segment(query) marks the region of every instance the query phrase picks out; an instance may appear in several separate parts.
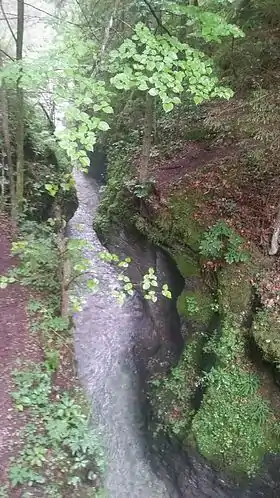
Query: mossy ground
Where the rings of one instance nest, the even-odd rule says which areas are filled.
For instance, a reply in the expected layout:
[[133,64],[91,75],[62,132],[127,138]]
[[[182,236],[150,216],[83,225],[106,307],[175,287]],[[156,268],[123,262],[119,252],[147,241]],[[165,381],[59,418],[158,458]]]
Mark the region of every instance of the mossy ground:
[[218,296],[220,308],[223,313],[233,313],[239,316],[240,321],[242,322],[250,309],[252,301],[252,287],[251,278],[253,278],[255,268],[251,268],[251,264],[242,264],[234,265],[227,265],[218,272]]

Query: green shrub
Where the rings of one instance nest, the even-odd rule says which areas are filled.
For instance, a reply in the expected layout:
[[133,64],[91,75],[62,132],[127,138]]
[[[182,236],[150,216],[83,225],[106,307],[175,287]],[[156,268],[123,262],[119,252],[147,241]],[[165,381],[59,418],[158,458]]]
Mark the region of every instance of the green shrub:
[[272,449],[271,440],[269,432],[272,428],[273,422],[273,413],[269,405],[258,393],[259,382],[256,376],[240,369],[213,368],[207,378],[207,385],[208,389],[202,406],[194,418],[192,427],[199,449],[204,456],[231,470],[251,473],[257,470],[260,465],[262,457]]
[[55,245],[55,236],[51,231],[45,230],[43,225],[38,229],[37,223],[30,223],[36,230],[32,233],[26,233],[22,239],[14,243],[12,247],[12,252],[19,257],[20,263],[18,267],[15,271],[16,276],[21,280],[22,284],[27,285],[32,285],[36,290],[56,292],[59,288],[59,256],[58,251]]
[[[89,426],[89,420],[85,412],[82,401],[82,396],[80,392],[53,392],[51,372],[43,366],[31,363],[29,368],[25,368],[14,372],[14,381],[16,389],[12,396],[18,410],[22,411],[28,409],[30,422],[25,428],[22,435],[25,443],[19,455],[13,459],[9,471],[10,482],[13,487],[20,485],[38,483],[36,484],[55,483],[60,484],[65,487],[82,484],[84,472],[92,467],[96,467],[96,472],[103,468],[104,464],[103,455],[96,432]],[[56,475],[58,468],[61,475],[59,480]]]
[[210,259],[223,259],[229,264],[241,262],[245,262],[249,260],[249,253],[243,249],[244,240],[232,229],[222,221],[219,221],[206,232],[204,233],[199,247],[201,255]]

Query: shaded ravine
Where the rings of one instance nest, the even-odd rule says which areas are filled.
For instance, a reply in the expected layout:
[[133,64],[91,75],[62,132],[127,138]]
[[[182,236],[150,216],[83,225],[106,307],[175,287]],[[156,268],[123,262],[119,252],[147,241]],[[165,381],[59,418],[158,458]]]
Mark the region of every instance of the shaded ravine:
[[[148,448],[145,448],[145,440],[141,430],[141,416],[137,395],[138,391],[137,378],[132,356],[133,338],[138,323],[143,317],[143,304],[136,296],[121,307],[112,295],[112,291],[118,285],[117,270],[110,264],[100,260],[98,253],[104,249],[92,228],[93,218],[98,205],[98,188],[94,180],[80,172],[74,173],[79,203],[78,209],[68,225],[70,238],[86,239],[90,246],[84,250],[85,256],[94,263],[96,275],[100,282],[97,293],[87,293],[83,310],[74,316],[75,330],[75,348],[80,378],[91,399],[94,417],[105,451],[106,468],[105,477],[105,487],[110,498],[149,498],[177,496],[170,483],[164,483],[153,471],[150,465]],[[85,292],[82,286],[79,291]]]
[[[117,272],[113,266],[100,260],[98,253],[104,249],[92,228],[92,221],[98,205],[98,186],[95,180],[78,171],[75,178],[80,206],[69,223],[69,234],[71,238],[86,239],[91,247],[85,250],[85,256],[94,263],[95,272],[100,281],[98,292],[90,295],[81,282],[76,290],[87,298],[83,311],[75,315],[75,348],[80,378],[91,399],[95,420],[105,451],[106,464],[105,483],[109,498],[174,498],[252,498],[259,497],[276,498],[280,496],[279,473],[279,458],[266,457],[265,470],[254,478],[242,480],[239,485],[223,473],[218,472],[192,448],[184,449],[179,445],[165,438],[157,442],[148,433],[140,412],[143,407],[142,383],[144,378],[160,366],[164,369],[176,361],[178,337],[176,319],[169,304],[160,300],[153,309],[151,318],[151,311],[137,295],[121,307],[112,295],[112,291],[118,285]],[[131,269],[136,281],[147,263],[156,267],[160,278],[168,279],[172,289],[174,283],[168,274],[173,271],[164,255],[139,240],[127,240],[120,232],[117,252],[131,256],[142,268],[140,274],[133,264]],[[144,406],[145,416],[149,418],[149,406]],[[175,341],[175,353],[171,352]],[[141,384],[138,376],[141,371]],[[138,375],[135,367],[136,360]]]

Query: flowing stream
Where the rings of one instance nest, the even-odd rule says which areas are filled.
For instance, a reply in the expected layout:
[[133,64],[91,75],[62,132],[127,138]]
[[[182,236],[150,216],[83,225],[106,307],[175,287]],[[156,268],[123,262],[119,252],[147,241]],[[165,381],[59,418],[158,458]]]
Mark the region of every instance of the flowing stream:
[[[92,401],[93,412],[105,451],[106,468],[105,479],[105,486],[110,498],[163,498],[171,496],[176,498],[177,494],[169,482],[164,482],[153,472],[149,458],[149,454],[141,428],[141,417],[137,394],[137,377],[132,357],[133,338],[137,329],[137,323],[143,314],[142,303],[136,296],[120,306],[112,295],[112,290],[118,286],[118,275],[116,269],[110,264],[101,260],[97,254],[104,249],[92,227],[93,220],[98,204],[98,187],[95,181],[81,172],[75,172],[75,177],[79,206],[74,216],[69,223],[69,234],[70,238],[85,239],[90,244],[85,250],[85,256],[94,263],[96,275],[100,282],[97,293],[87,292],[86,301],[81,312],[75,314],[74,319],[76,330],[75,343],[76,355],[80,377]],[[76,291],[84,293],[84,287],[82,283]]]

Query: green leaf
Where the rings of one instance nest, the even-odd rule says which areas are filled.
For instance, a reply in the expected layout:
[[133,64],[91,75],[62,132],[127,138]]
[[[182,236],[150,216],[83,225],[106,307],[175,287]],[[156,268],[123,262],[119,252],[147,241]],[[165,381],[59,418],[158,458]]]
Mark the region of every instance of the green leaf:
[[107,106],[103,108],[102,107],[102,111],[106,113],[107,114],[113,114],[114,112],[113,108],[111,106]]
[[163,289],[162,291],[162,295],[167,298],[170,299],[172,298],[172,295],[170,291],[168,290]]
[[138,87],[138,88],[140,91],[144,91],[148,90],[148,84],[147,86],[146,82],[142,82]]
[[165,112],[169,112],[173,110],[174,104],[171,102],[167,102],[169,103],[163,103],[163,108]]
[[100,121],[98,125],[98,129],[102,131],[107,131],[111,128],[110,127],[108,123],[104,121]]
[[159,92],[156,88],[152,88],[147,92],[152,96],[156,96],[160,93]]
[[49,193],[52,197],[56,197],[55,196],[57,193],[59,189],[58,185],[46,183],[45,186],[45,188]]

